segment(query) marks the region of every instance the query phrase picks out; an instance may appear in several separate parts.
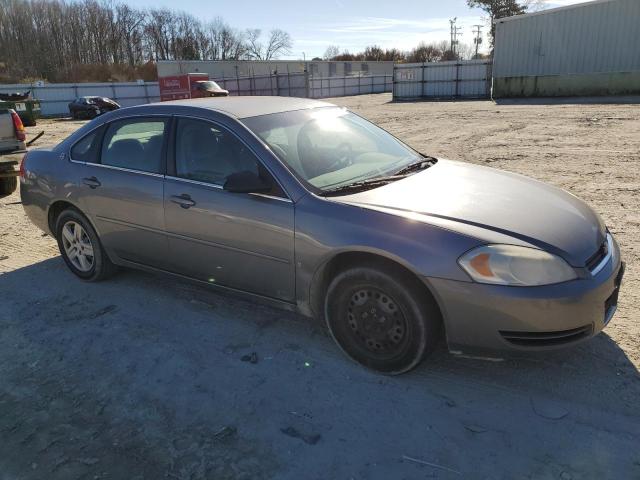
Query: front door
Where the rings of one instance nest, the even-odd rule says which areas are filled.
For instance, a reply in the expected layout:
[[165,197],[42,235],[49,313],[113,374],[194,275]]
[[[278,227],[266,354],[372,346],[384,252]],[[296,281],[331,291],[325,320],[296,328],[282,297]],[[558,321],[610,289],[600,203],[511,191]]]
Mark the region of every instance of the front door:
[[96,131],[96,139],[92,140],[89,135],[75,145],[71,152],[71,159],[76,162],[85,160],[80,178],[82,193],[80,197],[81,207],[91,217],[108,252],[122,259],[159,268],[164,268],[168,251],[168,246],[164,228],[164,207],[163,203],[164,177],[164,143],[169,121],[163,117],[138,118],[117,120]]
[[[165,219],[172,265],[172,270],[204,281],[285,301],[295,301],[294,237],[294,205],[285,195],[257,158],[243,142],[225,128],[204,120],[181,118],[177,120],[175,134],[175,177],[167,177],[165,185]],[[228,174],[246,170],[252,171],[273,184],[273,191],[267,195],[231,193],[222,189]]]

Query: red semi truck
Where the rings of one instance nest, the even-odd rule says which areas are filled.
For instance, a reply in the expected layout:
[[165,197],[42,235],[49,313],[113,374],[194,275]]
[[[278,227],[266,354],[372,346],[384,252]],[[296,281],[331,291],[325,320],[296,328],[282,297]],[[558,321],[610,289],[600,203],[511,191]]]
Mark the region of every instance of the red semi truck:
[[195,98],[209,97],[228,96],[229,92],[219,86],[216,82],[209,80],[208,74],[202,73],[191,73],[172,76],[159,77],[159,85],[161,101]]

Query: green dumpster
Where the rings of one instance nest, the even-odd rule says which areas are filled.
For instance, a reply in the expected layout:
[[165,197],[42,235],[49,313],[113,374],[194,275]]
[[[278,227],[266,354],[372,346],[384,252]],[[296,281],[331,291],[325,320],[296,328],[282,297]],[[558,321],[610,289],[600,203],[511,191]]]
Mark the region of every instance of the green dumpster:
[[16,111],[25,126],[35,126],[37,118],[40,118],[41,112],[40,104],[39,100],[27,99],[26,100],[8,101],[0,101],[0,109],[12,109]]

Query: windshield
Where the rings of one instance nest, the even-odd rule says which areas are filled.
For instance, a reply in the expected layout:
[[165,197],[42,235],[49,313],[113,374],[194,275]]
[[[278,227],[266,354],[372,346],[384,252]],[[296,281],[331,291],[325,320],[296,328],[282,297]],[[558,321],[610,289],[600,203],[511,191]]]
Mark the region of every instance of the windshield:
[[326,107],[313,109],[272,114],[244,119],[243,123],[262,139],[283,162],[301,178],[319,190],[329,190],[356,182],[392,175],[407,165],[417,161],[423,157],[380,128],[343,108]]
[[201,82],[197,82],[201,89],[206,90],[219,90],[221,89],[217,83],[213,81],[199,81]]

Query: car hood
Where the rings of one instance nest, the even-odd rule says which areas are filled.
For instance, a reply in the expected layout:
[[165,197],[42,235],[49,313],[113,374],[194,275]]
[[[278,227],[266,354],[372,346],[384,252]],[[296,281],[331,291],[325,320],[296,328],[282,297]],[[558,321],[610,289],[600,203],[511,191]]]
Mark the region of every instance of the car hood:
[[573,266],[584,267],[587,260],[595,253],[606,238],[606,229],[598,215],[584,202],[568,192],[524,176],[477,165],[440,159],[435,165],[424,171],[384,186],[355,194],[332,198],[340,202],[384,211],[414,219],[443,226],[488,242],[499,240],[503,243],[528,244],[561,256]]

